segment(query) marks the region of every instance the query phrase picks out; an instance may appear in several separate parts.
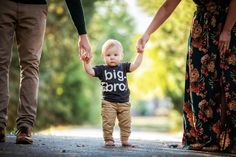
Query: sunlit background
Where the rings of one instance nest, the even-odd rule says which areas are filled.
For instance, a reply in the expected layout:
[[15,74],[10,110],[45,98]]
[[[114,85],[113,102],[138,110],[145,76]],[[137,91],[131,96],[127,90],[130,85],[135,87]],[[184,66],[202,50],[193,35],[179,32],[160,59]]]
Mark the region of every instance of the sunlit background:
[[[63,130],[65,128],[91,127],[101,129],[100,105],[101,101],[101,89],[99,79],[89,77],[84,71],[78,56],[78,46],[77,48],[78,35],[70,17],[64,0],[49,0],[48,5],[48,19],[44,45],[40,69],[40,74],[39,101],[37,119],[34,130],[38,132],[45,132],[46,129],[51,134],[53,129]],[[177,9],[158,31],[153,34],[145,50],[143,63],[139,69],[128,75],[129,85],[131,92],[131,99],[133,120],[132,127],[134,131],[149,131],[166,133],[181,132],[182,128],[182,109],[185,69],[186,48],[194,7],[191,0],[186,0],[181,2]],[[104,63],[101,57],[101,47],[104,41],[110,38],[118,39],[123,45],[125,52],[125,56],[124,61],[132,61],[136,55],[135,46],[137,40],[145,30],[156,12],[164,0],[82,0],[84,8],[87,30],[94,55],[92,62],[93,65]],[[8,127],[10,132],[15,130],[15,124],[17,105],[18,105],[19,69],[18,55],[15,46],[12,60],[10,78],[10,97]]]

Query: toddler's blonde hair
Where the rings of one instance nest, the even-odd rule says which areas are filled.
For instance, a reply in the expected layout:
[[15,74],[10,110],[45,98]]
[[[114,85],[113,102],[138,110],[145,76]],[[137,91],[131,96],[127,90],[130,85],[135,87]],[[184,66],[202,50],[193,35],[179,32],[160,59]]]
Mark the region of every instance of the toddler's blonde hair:
[[121,43],[117,40],[113,39],[109,39],[103,44],[102,49],[102,54],[103,56],[105,52],[109,49],[115,47],[117,47],[120,53],[122,53],[123,56],[123,47]]

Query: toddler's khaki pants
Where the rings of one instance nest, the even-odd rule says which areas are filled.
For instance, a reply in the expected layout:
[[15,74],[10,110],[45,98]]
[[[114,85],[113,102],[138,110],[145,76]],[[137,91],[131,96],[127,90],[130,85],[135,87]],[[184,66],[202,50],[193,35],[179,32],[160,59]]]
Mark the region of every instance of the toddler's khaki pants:
[[116,103],[103,100],[102,101],[102,118],[103,132],[104,140],[106,141],[110,141],[108,140],[114,141],[113,136],[113,129],[115,124],[116,116],[117,118],[119,123],[120,131],[120,136],[121,142],[123,141],[127,141],[129,138],[131,131],[131,121],[130,106],[131,106],[129,102],[121,103]]

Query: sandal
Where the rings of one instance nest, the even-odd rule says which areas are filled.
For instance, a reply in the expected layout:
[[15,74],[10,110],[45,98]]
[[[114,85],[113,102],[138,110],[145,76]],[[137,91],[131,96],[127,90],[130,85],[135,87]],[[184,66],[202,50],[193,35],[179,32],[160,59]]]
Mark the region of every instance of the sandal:
[[229,152],[229,153],[234,154],[236,154],[236,145],[233,145]]
[[213,145],[201,147],[203,148],[200,150],[204,151],[213,152],[217,152],[221,149],[220,148],[217,144],[213,144]]
[[198,151],[202,150],[203,146],[202,144],[196,143],[194,144],[192,144],[184,146],[183,149],[190,150],[200,150]]

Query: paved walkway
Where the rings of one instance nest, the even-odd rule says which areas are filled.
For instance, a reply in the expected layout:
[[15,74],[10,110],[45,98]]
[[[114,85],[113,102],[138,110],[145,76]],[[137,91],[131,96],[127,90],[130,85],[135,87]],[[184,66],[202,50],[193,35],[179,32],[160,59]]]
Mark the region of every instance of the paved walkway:
[[[68,157],[220,157],[233,156],[229,154],[219,153],[214,153],[195,151],[191,151],[185,150],[178,148],[173,148],[169,145],[176,145],[180,144],[180,139],[178,136],[159,133],[143,132],[134,131],[131,137],[130,143],[131,142],[137,146],[133,148],[123,148],[120,143],[117,137],[117,132],[115,131],[116,146],[112,148],[108,148],[104,146],[103,140],[101,136],[101,130],[97,129],[71,129],[73,130],[53,131],[47,133],[43,132],[39,134],[35,134],[33,137],[35,142],[31,145],[19,145],[15,144],[15,135],[7,135],[7,142],[3,143],[0,143],[0,157],[61,157],[59,156]],[[68,137],[63,133],[67,133]]]

